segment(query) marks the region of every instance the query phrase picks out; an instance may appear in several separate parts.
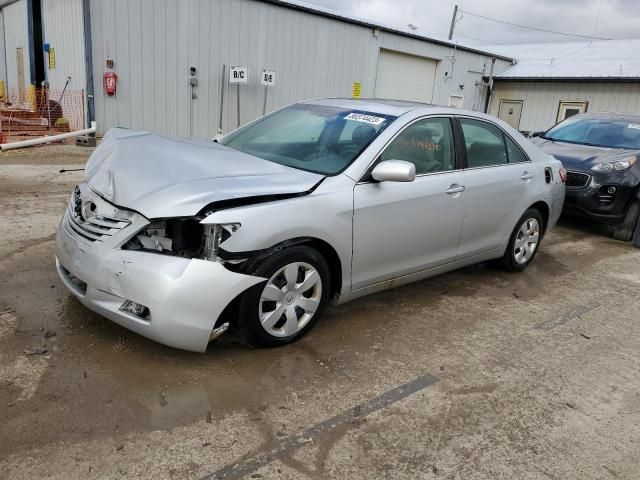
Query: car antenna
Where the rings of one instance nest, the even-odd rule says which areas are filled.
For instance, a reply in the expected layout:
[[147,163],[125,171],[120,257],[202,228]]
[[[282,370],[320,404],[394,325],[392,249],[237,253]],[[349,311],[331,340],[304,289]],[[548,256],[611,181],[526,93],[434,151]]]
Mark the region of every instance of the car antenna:
[[79,168],[77,169],[63,169],[59,170],[59,173],[73,172],[78,171],[83,171],[86,169],[84,168]]

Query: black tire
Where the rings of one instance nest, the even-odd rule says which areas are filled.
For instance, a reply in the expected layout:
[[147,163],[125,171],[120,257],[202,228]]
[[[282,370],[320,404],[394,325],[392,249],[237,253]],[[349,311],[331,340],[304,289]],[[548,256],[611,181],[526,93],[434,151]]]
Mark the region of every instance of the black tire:
[[[536,208],[529,208],[518,221],[512,233],[508,243],[507,248],[501,260],[502,265],[508,272],[518,272],[524,270],[531,262],[535,257],[540,247],[540,245],[544,235],[544,222],[541,214]],[[538,223],[539,227],[539,235],[537,244],[531,256],[524,263],[520,263],[516,257],[516,241],[518,238],[520,231],[524,224],[531,219],[535,219]]]
[[[275,336],[268,332],[263,326],[260,319],[260,311],[262,307],[260,303],[262,292],[269,281],[258,284],[245,292],[240,299],[236,327],[238,334],[242,340],[256,347],[272,347],[284,345],[292,342],[303,336],[311,330],[321,316],[328,301],[331,287],[330,282],[330,271],[326,261],[320,253],[314,249],[306,246],[294,246],[276,253],[270,257],[256,269],[253,275],[269,279],[287,265],[298,262],[308,264],[316,270],[321,280],[321,294],[318,306],[314,313],[304,326],[293,335],[285,336]],[[278,304],[274,303],[274,311]],[[287,315],[283,314],[284,321]]]
[[635,229],[638,223],[638,218],[640,214],[640,202],[634,201],[627,211],[624,221],[613,228],[612,237],[617,240],[626,242],[630,242],[633,238]]

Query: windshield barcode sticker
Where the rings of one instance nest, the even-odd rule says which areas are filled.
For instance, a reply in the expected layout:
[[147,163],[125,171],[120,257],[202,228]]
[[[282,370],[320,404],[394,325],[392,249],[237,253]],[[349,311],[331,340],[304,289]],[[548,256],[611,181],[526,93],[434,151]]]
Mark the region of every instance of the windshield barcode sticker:
[[640,129],[640,124],[629,124],[628,127],[630,129]]
[[350,120],[367,123],[373,125],[379,125],[386,119],[379,117],[363,114],[357,113],[351,113],[343,118],[346,120]]

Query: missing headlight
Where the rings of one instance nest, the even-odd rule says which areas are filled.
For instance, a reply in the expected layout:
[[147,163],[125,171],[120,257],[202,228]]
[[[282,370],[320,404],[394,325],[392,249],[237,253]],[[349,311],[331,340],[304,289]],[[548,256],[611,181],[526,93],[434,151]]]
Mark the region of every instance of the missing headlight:
[[178,256],[189,258],[195,258],[201,256],[202,250],[203,227],[197,219],[170,219],[155,221],[149,224],[123,246],[123,249],[132,250],[139,250]]
[[219,246],[236,232],[241,225],[237,223],[233,223],[229,224],[208,224],[204,226],[204,258],[207,260],[216,261],[220,259],[218,254]]

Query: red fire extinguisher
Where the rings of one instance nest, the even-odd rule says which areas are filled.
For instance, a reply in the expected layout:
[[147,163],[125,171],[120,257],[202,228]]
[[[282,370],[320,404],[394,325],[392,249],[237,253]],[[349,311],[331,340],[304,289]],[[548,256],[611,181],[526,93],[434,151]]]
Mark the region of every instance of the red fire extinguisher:
[[112,71],[106,71],[103,76],[104,92],[109,96],[113,96],[116,94],[117,74]]

